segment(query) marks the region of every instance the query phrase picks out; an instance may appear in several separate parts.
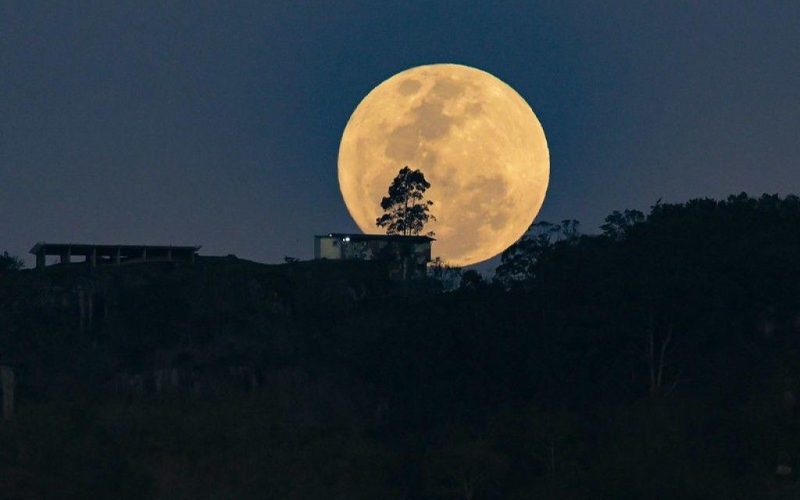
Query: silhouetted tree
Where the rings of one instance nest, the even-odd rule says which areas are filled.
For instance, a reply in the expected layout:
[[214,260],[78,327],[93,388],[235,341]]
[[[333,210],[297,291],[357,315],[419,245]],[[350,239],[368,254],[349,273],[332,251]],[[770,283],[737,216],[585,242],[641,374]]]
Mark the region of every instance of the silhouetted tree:
[[484,288],[486,285],[485,281],[483,277],[478,271],[474,270],[467,270],[462,274],[461,279],[460,288],[464,290],[476,290]]
[[428,268],[428,274],[430,278],[439,282],[441,286],[441,291],[450,291],[457,288],[460,284],[462,277],[462,272],[460,268],[451,266],[446,263],[438,256],[432,260]]
[[[436,217],[429,212],[433,202],[429,200],[424,200],[424,193],[431,186],[420,170],[411,170],[408,166],[404,166],[389,186],[388,195],[381,200],[381,207],[385,213],[375,221],[377,226],[386,228],[387,234],[410,235],[418,235],[429,221],[435,221]],[[428,232],[427,236],[433,236],[434,232]]]
[[[533,275],[533,266],[539,257],[550,248],[554,240],[562,231],[563,227],[546,221],[534,222],[525,234],[515,243],[501,254],[501,263],[495,271],[495,279],[504,285],[509,286],[515,282],[521,282],[531,279]],[[564,221],[569,223],[570,234],[577,234],[577,221]]]
[[11,271],[15,271],[23,268],[24,264],[22,260],[17,257],[11,255],[7,252],[3,252],[0,256],[0,273]]
[[627,209],[623,212],[615,211],[605,218],[605,224],[600,226],[605,235],[613,239],[619,239],[623,238],[631,227],[638,223],[643,222],[645,218],[643,213],[637,210],[629,210]]
[[561,233],[566,240],[571,240],[576,238],[580,235],[579,228],[578,230],[580,224],[578,220],[572,219],[566,219],[562,221],[560,226],[561,228]]

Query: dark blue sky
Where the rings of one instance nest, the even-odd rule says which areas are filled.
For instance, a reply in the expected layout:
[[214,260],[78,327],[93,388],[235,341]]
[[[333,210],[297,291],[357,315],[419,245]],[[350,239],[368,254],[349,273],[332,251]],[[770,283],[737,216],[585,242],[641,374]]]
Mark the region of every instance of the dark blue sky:
[[609,211],[626,208],[646,209],[658,199],[680,201],[699,196],[721,197],[731,193],[798,193],[800,184],[800,2],[616,2],[613,8],[598,2],[501,3],[421,2],[389,6],[384,2],[225,2],[213,3],[143,2],[0,2],[0,249],[23,256],[36,240],[203,245],[205,254],[235,254],[260,261],[278,262],[286,255],[311,257],[313,233],[356,230],[339,193],[336,172],[338,142],[349,115],[364,95],[381,81],[408,67],[435,62],[454,62],[478,67],[500,77],[527,99],[543,124],[551,152],[551,185],[540,219],[579,218],[585,231],[593,233]]

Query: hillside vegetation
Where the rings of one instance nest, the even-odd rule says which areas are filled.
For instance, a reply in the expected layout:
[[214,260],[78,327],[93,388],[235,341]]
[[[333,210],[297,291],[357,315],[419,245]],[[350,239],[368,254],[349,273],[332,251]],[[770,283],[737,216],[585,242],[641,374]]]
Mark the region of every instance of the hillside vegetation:
[[506,254],[494,280],[466,279],[459,290],[444,293],[435,282],[398,283],[386,281],[379,263],[307,262],[270,266],[229,258],[203,258],[195,265],[152,264],[90,270],[80,264],[0,274],[0,362],[14,367],[18,379],[16,416],[0,425],[0,496],[14,498],[54,497],[72,498],[483,499],[564,498],[796,498],[800,493],[800,409],[800,198],[738,195],[723,201],[693,200],[684,204],[656,204],[648,215],[627,211],[610,215],[601,235],[581,235],[571,220],[556,226],[539,224]]

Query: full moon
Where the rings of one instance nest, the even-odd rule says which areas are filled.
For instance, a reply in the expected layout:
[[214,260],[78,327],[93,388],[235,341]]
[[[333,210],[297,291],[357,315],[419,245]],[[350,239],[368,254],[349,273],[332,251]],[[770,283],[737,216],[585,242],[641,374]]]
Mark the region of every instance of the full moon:
[[435,64],[410,68],[391,77],[373,89],[359,104],[348,121],[341,140],[338,159],[338,180],[347,208],[358,226],[364,233],[379,233],[375,220],[383,214],[380,203],[393,179],[404,166],[421,170],[431,186],[425,193],[426,199],[433,201],[431,212],[437,218],[425,226],[424,232],[435,231],[433,255],[450,265],[462,267],[486,260],[504,251],[524,234],[541,208],[549,181],[549,151],[541,124],[526,101],[512,88],[491,74],[475,68],[454,64]]

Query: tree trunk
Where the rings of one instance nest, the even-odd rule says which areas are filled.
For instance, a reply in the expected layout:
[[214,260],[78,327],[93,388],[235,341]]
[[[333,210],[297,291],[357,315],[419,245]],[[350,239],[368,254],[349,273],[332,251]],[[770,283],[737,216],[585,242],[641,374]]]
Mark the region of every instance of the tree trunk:
[[655,322],[651,316],[648,328],[648,346],[647,359],[649,371],[649,392],[652,397],[659,393],[664,383],[664,373],[666,369],[666,357],[669,345],[672,339],[673,333],[673,326],[668,324],[666,335],[661,339],[657,339]]

